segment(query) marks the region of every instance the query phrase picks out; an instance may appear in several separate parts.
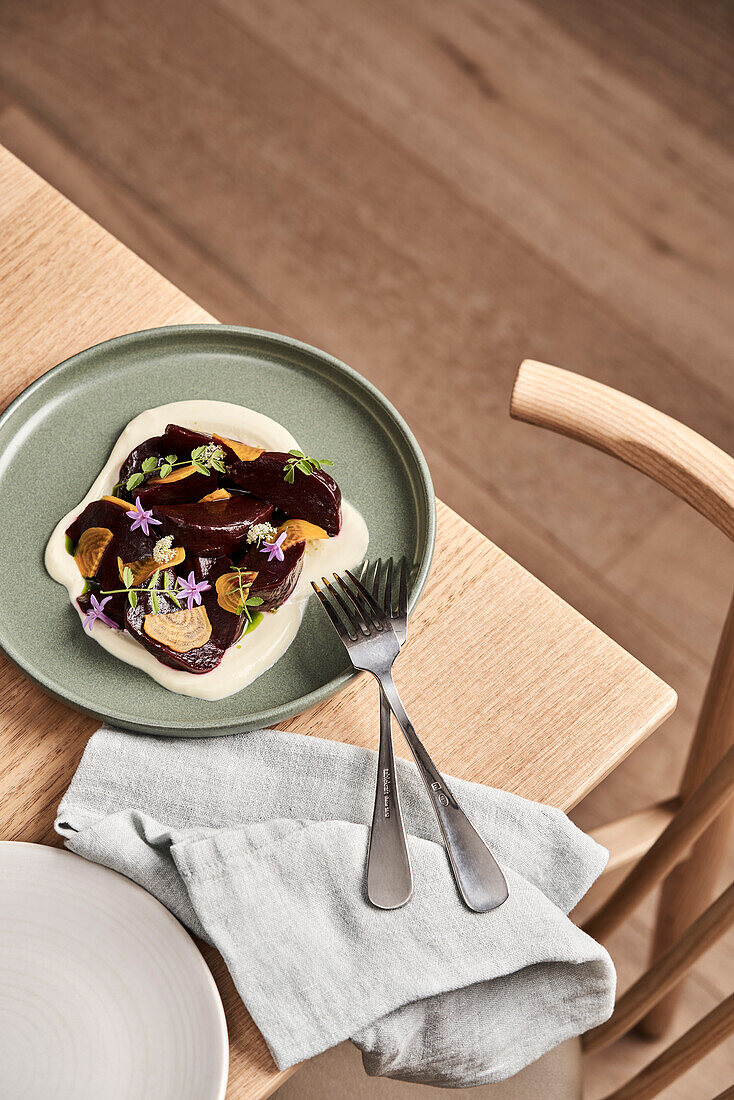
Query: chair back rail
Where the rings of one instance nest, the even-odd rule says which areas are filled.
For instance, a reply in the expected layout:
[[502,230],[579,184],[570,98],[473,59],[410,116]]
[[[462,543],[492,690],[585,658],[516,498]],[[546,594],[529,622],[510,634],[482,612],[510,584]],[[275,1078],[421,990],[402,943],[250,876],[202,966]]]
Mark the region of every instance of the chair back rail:
[[[607,1096],[603,1100],[649,1100],[659,1094],[717,1046],[734,1033],[734,993],[690,1029],[623,1086]],[[734,1095],[734,1087],[725,1090],[716,1100],[730,1100]]]
[[586,923],[584,930],[595,939],[605,941],[658,883],[663,879],[734,796],[734,746],[732,746],[712,771],[674,816],[665,830],[642,857],[604,904]]
[[510,413],[514,418],[570,436],[618,458],[652,478],[686,501],[710,520],[730,538],[734,540],[734,459],[708,440],[674,419],[629,396],[595,381],[551,365],[525,359],[519,370],[511,396]]
[[[620,999],[610,1020],[584,1037],[587,1050],[599,1049],[636,1025],[648,1036],[659,1036],[669,1024],[681,978],[703,951],[734,922],[734,884],[706,909],[715,890],[734,816],[734,599],[728,611],[678,795],[680,808],[656,840],[654,824],[647,830],[652,843],[645,855],[585,928],[594,938],[605,939],[659,881],[663,878],[650,968]],[[520,367],[512,393],[510,413],[515,418],[564,434],[621,459],[677,494],[734,540],[734,458],[689,428],[637,400],[594,381],[547,364],[527,359]],[[608,1100],[643,1100],[658,1093],[734,1029],[734,1004],[731,996]]]
[[589,830],[589,835],[598,843],[609,850],[609,859],[603,873],[605,875],[625,868],[640,859],[667,827],[680,805],[680,798],[676,796],[644,808],[617,820],[605,823]]
[[585,1034],[583,1038],[584,1048],[590,1052],[605,1047],[627,1033],[685,974],[712,945],[734,925],[734,883],[732,883],[685,932],[679,941],[654,963],[618,1000],[611,1018]]

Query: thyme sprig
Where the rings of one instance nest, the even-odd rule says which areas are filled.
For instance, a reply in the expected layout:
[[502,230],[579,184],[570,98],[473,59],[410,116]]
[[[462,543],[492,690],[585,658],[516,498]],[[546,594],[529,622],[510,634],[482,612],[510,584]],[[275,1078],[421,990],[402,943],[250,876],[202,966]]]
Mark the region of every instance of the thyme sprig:
[[249,608],[260,606],[264,602],[262,598],[256,596],[252,597],[246,596],[246,592],[243,586],[242,575],[250,570],[243,570],[240,566],[232,565],[229,569],[237,574],[240,603],[236,609],[236,614],[244,614],[249,624],[253,621]]
[[[182,609],[181,603],[171,586],[170,572],[165,571],[165,566],[163,566],[153,574],[147,584],[143,586],[133,586],[134,576],[130,566],[124,566],[122,580],[124,587],[116,590],[102,590],[101,595],[126,594],[131,607],[136,608],[138,600],[138,593],[146,593],[150,594],[154,614],[159,614],[160,608],[158,593],[165,594],[178,608]],[[162,570],[164,574],[162,588],[158,588],[158,580]]]
[[319,460],[306,456],[303,452],[296,450],[291,450],[288,452],[292,457],[288,459],[283,468],[284,472],[284,480],[290,484],[294,483],[296,469],[308,477],[325,466],[333,466],[333,462],[328,459],[323,459]]
[[[124,484],[127,491],[132,491],[136,488],[145,480],[146,476],[155,473],[161,477],[167,476],[175,466],[187,464],[187,462],[178,460],[178,455],[171,454],[164,457],[151,456],[142,461],[141,470],[130,475]],[[115,489],[121,487],[123,483],[118,483]]]
[[[169,454],[164,457],[156,456],[151,456],[142,461],[140,470],[135,472],[129,476],[125,483],[125,488],[129,491],[133,491],[150,475],[154,474],[162,479],[170,474],[175,467],[186,465],[194,465],[199,473],[209,475],[215,470],[222,473],[226,472],[224,463],[225,453],[222,447],[214,443],[210,443],[193,449],[189,459],[179,460],[177,454]],[[119,482],[116,489],[122,486]]]

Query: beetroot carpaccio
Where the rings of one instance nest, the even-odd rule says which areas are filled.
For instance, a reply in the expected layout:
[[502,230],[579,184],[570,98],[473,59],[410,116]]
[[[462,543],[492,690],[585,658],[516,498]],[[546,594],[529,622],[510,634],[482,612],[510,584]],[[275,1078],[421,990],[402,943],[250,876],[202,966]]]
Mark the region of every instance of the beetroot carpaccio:
[[340,487],[323,467],[332,463],[311,458],[299,451],[267,451],[239,441],[168,423],[164,433],[146,438],[122,461],[114,491],[88,503],[66,529],[67,547],[85,581],[85,592],[76,600],[90,629],[97,621],[128,634],[164,665],[193,674],[205,674],[218,666],[227,650],[261,621],[263,614],[277,610],[291,596],[302,572],[306,542],[337,536],[343,523]]

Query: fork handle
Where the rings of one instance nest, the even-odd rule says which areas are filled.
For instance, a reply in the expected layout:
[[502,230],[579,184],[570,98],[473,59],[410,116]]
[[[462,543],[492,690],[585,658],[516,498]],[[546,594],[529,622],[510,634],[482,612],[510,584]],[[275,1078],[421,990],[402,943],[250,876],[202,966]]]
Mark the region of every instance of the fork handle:
[[503,874],[487,845],[461,809],[418,736],[402,704],[391,674],[387,673],[378,676],[382,691],[407,741],[427,790],[442,832],[455,880],[460,893],[467,906],[477,912],[487,912],[501,905],[508,897],[507,885]]
[[380,686],[380,735],[376,790],[367,866],[367,894],[372,904],[383,909],[399,908],[410,900],[413,889],[413,879],[399,799],[393,747],[390,706]]

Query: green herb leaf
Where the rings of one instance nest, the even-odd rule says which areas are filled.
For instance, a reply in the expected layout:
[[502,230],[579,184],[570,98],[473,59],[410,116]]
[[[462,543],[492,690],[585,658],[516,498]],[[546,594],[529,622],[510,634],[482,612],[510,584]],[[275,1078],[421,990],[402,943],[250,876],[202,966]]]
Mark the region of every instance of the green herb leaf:
[[138,598],[137,592],[131,589],[128,593],[128,600],[132,608],[135,608],[137,606]]
[[133,490],[143,482],[144,478],[144,474],[139,472],[132,475],[126,482],[126,488],[129,492]]
[[260,606],[264,602],[263,598],[257,597],[251,597],[247,599],[246,604],[248,606]]
[[144,473],[149,473],[156,469],[158,465],[158,459],[156,456],[152,456],[145,459],[142,463],[141,468]]
[[181,603],[178,597],[171,592],[169,595],[170,600],[174,603],[177,608],[182,609]]
[[172,465],[177,462],[177,455],[173,454],[165,456],[165,460],[166,464]]
[[163,478],[167,477],[172,471],[172,465],[169,463],[165,463],[160,467],[159,474],[160,477]]
[[191,458],[192,462],[196,463],[203,455],[206,449],[206,446],[201,446],[196,448],[191,451]]
[[154,613],[158,615],[160,610],[158,598],[155,592],[151,592],[151,601]]
[[163,589],[168,591],[170,587],[170,575],[168,571],[165,571],[163,577]]
[[296,469],[308,477],[321,469],[323,465],[333,466],[333,462],[327,459],[319,460],[311,458],[296,450],[292,450],[288,453],[292,456],[284,466],[284,479],[288,484],[293,484],[295,479]]
[[125,566],[122,579],[124,584],[126,588],[130,588],[133,584],[134,578],[133,572],[129,566]]

